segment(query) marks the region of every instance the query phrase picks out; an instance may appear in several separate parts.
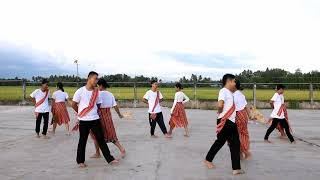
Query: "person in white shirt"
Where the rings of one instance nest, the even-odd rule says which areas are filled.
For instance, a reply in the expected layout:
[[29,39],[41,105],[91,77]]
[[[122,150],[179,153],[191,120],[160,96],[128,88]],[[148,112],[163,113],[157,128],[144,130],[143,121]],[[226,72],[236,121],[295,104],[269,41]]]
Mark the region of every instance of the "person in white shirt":
[[279,123],[281,127],[285,129],[285,132],[289,139],[291,143],[295,143],[295,141],[290,131],[290,127],[288,122],[287,111],[285,106],[283,93],[285,88],[284,85],[280,84],[278,85],[277,86],[277,91],[272,98],[270,102],[271,106],[273,109],[272,114],[271,112],[272,123],[270,127],[268,129],[265,135],[264,140],[269,143],[271,143],[272,142],[268,140],[269,136],[272,132],[277,126]]
[[236,90],[234,93],[234,100],[236,108],[236,122],[238,129],[239,136],[240,142],[240,154],[243,159],[248,159],[251,157],[250,146],[250,142],[248,128],[249,113],[249,109],[247,106],[247,102],[245,96],[242,92],[243,88],[242,88],[239,80],[236,80]]
[[184,93],[182,90],[183,90],[182,84],[180,83],[176,83],[175,87],[176,89],[176,91],[173,105],[171,109],[171,117],[169,123],[170,127],[169,134],[172,135],[172,132],[174,128],[179,127],[183,127],[185,130],[185,135],[183,136],[189,137],[188,122],[186,115],[185,109],[184,108],[184,104],[190,100]]
[[43,138],[48,139],[47,133],[49,120],[49,112],[50,110],[49,103],[48,99],[50,95],[50,92],[48,87],[48,83],[49,83],[47,79],[43,79],[41,84],[41,88],[39,89],[37,89],[30,94],[30,96],[32,100],[35,104],[36,125],[35,132],[36,130],[36,137],[40,137],[39,132],[40,134],[40,129],[41,121],[42,117],[44,121],[43,128],[42,132]]
[[227,141],[229,142],[229,146],[231,154],[232,167],[233,171],[233,175],[242,174],[245,172],[241,170],[240,161],[240,143],[239,136],[236,123],[235,124],[235,119],[236,115],[235,108],[233,93],[235,90],[235,76],[231,74],[225,74],[222,79],[222,83],[224,87],[220,90],[218,100],[218,113],[219,113],[217,121],[217,138],[207,154],[206,159],[204,162],[206,166],[210,169],[215,167],[212,162],[215,156],[225,143]]
[[[107,86],[108,88],[109,86],[105,79],[99,79],[98,83],[101,99],[101,103],[100,107],[98,111],[100,118],[104,136],[104,138],[107,143],[110,142],[114,143],[118,148],[120,151],[122,158],[124,158],[126,153],[125,149],[120,143],[118,139],[112,119],[111,108],[114,108],[120,118],[124,118],[120,111],[115,99],[115,98],[112,93],[106,90]],[[100,153],[99,146],[93,135],[92,137],[94,140],[96,152],[91,158],[99,158],[101,157]]]
[[90,131],[93,133],[106,160],[109,164],[118,163],[110,153],[108,146],[105,142],[100,120],[98,113],[98,107],[101,103],[101,99],[99,95],[99,90],[97,89],[98,73],[92,71],[89,72],[87,81],[86,85],[78,89],[75,93],[73,97],[72,108],[76,111],[78,115],[79,125],[79,132],[80,136],[77,151],[77,156],[76,160],[80,168],[85,168],[87,165],[83,162],[85,162],[85,154],[87,141]]
[[163,97],[160,91],[158,91],[158,86],[157,81],[153,80],[152,80],[150,84],[151,84],[151,90],[148,90],[143,97],[143,102],[147,104],[148,104],[149,110],[148,108],[149,118],[149,122],[151,129],[150,128],[151,137],[155,138],[159,137],[154,134],[155,132],[156,123],[158,123],[159,126],[162,132],[166,138],[171,138],[171,137],[167,132],[167,131],[163,118],[163,116],[160,103],[163,101]]
[[60,125],[65,124],[66,130],[66,135],[70,135],[69,127],[69,123],[70,119],[68,111],[67,112],[66,102],[68,102],[68,98],[69,98],[68,94],[65,92],[64,91],[63,84],[60,82],[58,82],[57,85],[57,90],[53,93],[52,98],[52,109],[51,109],[53,117],[52,116],[53,131],[52,131],[54,135],[56,130],[57,125],[62,126]]

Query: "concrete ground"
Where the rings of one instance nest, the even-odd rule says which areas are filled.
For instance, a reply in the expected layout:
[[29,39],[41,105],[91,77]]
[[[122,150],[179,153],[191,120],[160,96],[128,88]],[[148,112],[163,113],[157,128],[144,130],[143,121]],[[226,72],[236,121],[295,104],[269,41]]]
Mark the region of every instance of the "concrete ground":
[[[182,129],[176,129],[173,139],[169,140],[162,137],[155,139],[149,138],[149,126],[146,116],[146,109],[122,109],[123,112],[129,111],[133,113],[133,120],[120,120],[114,115],[114,120],[119,139],[126,148],[128,153],[125,159],[121,159],[119,165],[113,166],[108,165],[103,158],[99,159],[90,159],[89,156],[94,152],[93,141],[89,139],[87,146],[86,162],[89,168],[79,169],[75,161],[78,138],[78,133],[73,133],[71,137],[64,134],[64,127],[59,127],[55,136],[48,140],[35,138],[34,133],[35,122],[32,107],[18,107],[0,106],[0,180],[21,179],[25,180],[34,179],[60,179],[109,180],[125,179],[150,180],[154,179],[159,180],[181,179],[190,180],[215,179],[226,179],[261,180],[266,179],[279,180],[283,179],[300,180],[319,179],[320,175],[320,118],[320,111],[304,110],[288,110],[295,137],[299,138],[296,145],[291,145],[288,140],[281,140],[275,131],[270,137],[274,144],[267,144],[262,141],[267,126],[250,122],[249,127],[253,157],[250,161],[241,161],[242,167],[247,173],[240,176],[231,176],[231,169],[230,152],[226,144],[217,155],[214,161],[216,169],[208,170],[203,164],[204,157],[215,139],[215,120],[216,112],[207,110],[187,110],[191,132],[191,138],[184,138]],[[119,152],[113,144],[108,144],[113,155],[119,158]],[[169,110],[165,108],[164,115],[167,124],[169,117]],[[72,126],[75,121],[74,113],[69,109],[72,119]],[[269,115],[270,110],[263,110],[264,115]],[[160,135],[159,126],[155,132]]]

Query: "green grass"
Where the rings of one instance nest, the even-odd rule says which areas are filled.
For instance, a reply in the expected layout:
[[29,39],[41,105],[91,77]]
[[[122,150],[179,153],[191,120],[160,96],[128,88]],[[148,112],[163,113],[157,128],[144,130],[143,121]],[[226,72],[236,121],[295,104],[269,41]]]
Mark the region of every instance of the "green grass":
[[[23,92],[22,87],[16,86],[0,86],[0,100],[22,100]],[[219,89],[211,87],[202,87],[197,89],[196,96],[198,100],[216,100],[218,95]],[[109,89],[114,95],[118,99],[134,99],[134,91],[133,87],[113,87]],[[309,90],[294,90],[290,89],[285,91],[285,96],[286,100],[304,100],[309,101]],[[274,90],[257,89],[257,100],[269,100],[272,96],[274,94]],[[174,99],[175,88],[159,88],[163,95],[165,99]],[[137,90],[137,95],[140,100],[149,88],[145,87],[138,87]],[[193,88],[185,88],[184,91],[190,99],[194,99]],[[247,89],[243,91],[246,96],[248,100],[253,99],[253,93],[251,89]],[[77,89],[74,87],[65,87],[65,90],[71,97]],[[34,86],[27,86],[26,93],[27,98],[29,98],[30,93],[38,87]],[[320,91],[315,89],[314,94],[314,100],[320,100]],[[55,87],[50,87],[51,93],[55,90]]]

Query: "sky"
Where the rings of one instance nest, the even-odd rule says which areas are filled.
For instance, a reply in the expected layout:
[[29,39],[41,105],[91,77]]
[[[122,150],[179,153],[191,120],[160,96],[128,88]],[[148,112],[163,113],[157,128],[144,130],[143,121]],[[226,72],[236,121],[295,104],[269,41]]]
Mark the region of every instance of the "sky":
[[246,69],[257,70],[263,70],[267,68],[281,68],[293,72],[299,67],[304,73],[313,70],[320,70],[320,1],[316,0],[198,0],[191,1],[185,0],[163,0],[159,1],[147,0],[124,1],[90,0],[86,1],[76,0],[31,0],[25,1],[9,0],[0,0],[0,77],[25,77],[29,78],[34,75],[46,76],[52,74],[76,74],[75,58],[79,61],[80,76],[85,76],[88,71],[94,70],[103,75],[121,73],[136,75],[156,76],[164,80],[176,80],[183,76],[190,77],[191,73],[218,79],[225,73],[239,73]]

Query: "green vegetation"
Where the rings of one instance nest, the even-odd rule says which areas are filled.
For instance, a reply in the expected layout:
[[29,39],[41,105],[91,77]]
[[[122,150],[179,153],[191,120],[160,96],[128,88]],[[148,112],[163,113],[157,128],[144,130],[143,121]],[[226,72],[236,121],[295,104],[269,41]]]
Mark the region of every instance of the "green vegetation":
[[[0,100],[21,100],[23,96],[22,86],[0,86]],[[200,100],[216,100],[219,90],[218,88],[214,87],[198,87],[196,93],[196,98]],[[109,89],[114,95],[118,99],[134,99],[134,91],[133,87],[113,87]],[[307,101],[311,99],[309,99],[309,90],[288,89],[285,93],[286,100],[303,100]],[[257,100],[268,100],[273,96],[274,91],[269,89],[257,89]],[[165,88],[160,88],[160,92],[161,91],[165,99],[174,99],[175,88]],[[137,95],[138,99],[142,98],[144,94],[149,88],[145,87],[137,87]],[[190,98],[190,99],[194,99],[194,88],[185,88],[184,91]],[[251,89],[245,89],[244,92],[248,100],[253,99],[253,93]],[[65,87],[65,90],[71,97],[77,89],[74,87]],[[30,93],[38,87],[34,86],[27,86],[26,93],[27,98],[29,98]],[[320,100],[320,93],[319,89],[314,91],[314,100]],[[51,93],[55,90],[55,87],[50,87]]]

